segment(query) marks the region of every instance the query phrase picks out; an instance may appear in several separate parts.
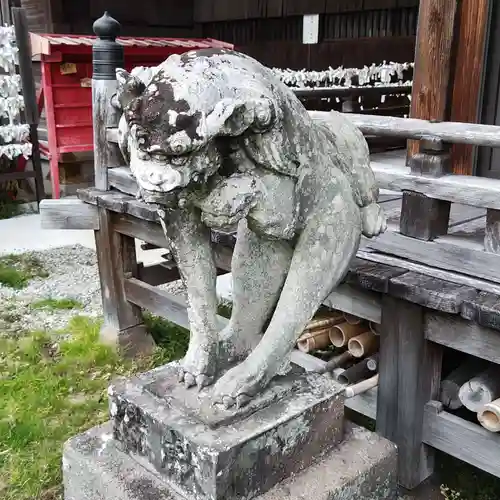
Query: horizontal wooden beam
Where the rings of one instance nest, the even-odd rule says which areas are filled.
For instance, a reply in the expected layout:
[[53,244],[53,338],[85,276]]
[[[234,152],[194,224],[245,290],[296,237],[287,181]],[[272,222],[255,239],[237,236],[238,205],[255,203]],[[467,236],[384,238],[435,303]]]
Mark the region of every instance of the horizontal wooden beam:
[[[469,144],[480,146],[500,147],[500,126],[452,122],[434,122],[426,120],[385,116],[346,113],[345,116],[351,120],[365,135],[385,136],[419,140],[427,136],[431,136],[441,139],[444,143]],[[315,111],[309,111],[310,115],[315,119],[328,121],[329,112]]]
[[129,167],[115,167],[108,169],[108,180],[109,186],[118,190],[121,192],[134,196],[138,193],[138,185],[136,181],[131,172]]
[[[490,281],[478,279],[450,271],[444,270],[414,262],[399,257],[371,251],[360,250],[357,255],[359,258],[373,262],[401,268],[416,272],[427,276],[436,278],[462,285],[466,285],[487,292],[500,295],[500,286]],[[457,268],[455,271],[459,271]]]
[[500,435],[490,432],[479,425],[467,421],[441,410],[443,405],[436,401],[431,401],[426,405],[424,414],[423,441],[434,448],[457,458],[494,475],[500,477],[500,440]]
[[412,175],[409,169],[403,166],[391,165],[375,161],[371,163],[379,188],[400,191],[406,190],[423,194],[428,197],[481,208],[500,209],[500,180],[458,175],[446,175],[439,177]]
[[39,208],[42,229],[62,229],[85,230],[99,230],[99,225],[98,210],[96,206],[84,202],[78,199],[68,198],[62,199],[49,199],[40,201]]
[[348,313],[376,323],[381,323],[381,296],[377,293],[359,289],[347,284],[341,284],[325,299],[324,304],[328,307]]
[[464,319],[458,316],[454,316],[440,313],[428,312],[425,317],[425,335],[428,340],[464,353],[478,357],[494,363],[500,363],[500,332],[489,328],[483,327],[473,322]]
[[465,247],[441,241],[435,242],[423,241],[407,237],[395,232],[387,232],[368,242],[367,247],[374,250],[448,271],[456,271],[469,276],[495,282],[500,284],[500,259],[499,255]]
[[162,264],[155,264],[146,266],[139,262],[138,269],[138,278],[149,285],[156,286],[175,281],[180,279],[180,275],[177,267],[169,268]]

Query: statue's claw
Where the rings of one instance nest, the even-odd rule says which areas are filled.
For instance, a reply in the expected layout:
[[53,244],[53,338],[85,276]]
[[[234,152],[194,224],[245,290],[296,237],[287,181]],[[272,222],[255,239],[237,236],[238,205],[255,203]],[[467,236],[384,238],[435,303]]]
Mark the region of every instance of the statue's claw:
[[238,409],[246,405],[251,399],[251,397],[246,395],[247,394],[242,394],[236,397],[236,405]]
[[217,382],[214,388],[213,397],[216,403],[222,403],[226,409],[235,405],[240,408],[246,405],[252,398],[256,394],[260,391],[267,385],[269,373],[265,368],[250,361],[247,359],[224,374]]
[[222,398],[222,402],[225,409],[229,409],[235,405],[235,401],[232,397],[226,396],[225,396]]
[[196,383],[195,377],[193,375],[189,373],[185,373],[184,378],[184,383],[186,388],[189,388],[195,385]]
[[204,374],[203,374],[196,376],[196,383],[197,387],[201,390],[202,388],[207,386],[211,384],[213,381],[213,377],[210,377]]

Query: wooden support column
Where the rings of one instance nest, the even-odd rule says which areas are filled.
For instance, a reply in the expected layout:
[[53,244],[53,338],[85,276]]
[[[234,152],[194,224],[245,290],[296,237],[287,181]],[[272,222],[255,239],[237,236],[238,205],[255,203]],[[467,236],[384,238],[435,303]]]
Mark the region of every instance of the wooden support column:
[[[400,224],[400,230],[401,234],[426,241],[430,241],[441,235],[446,234],[448,230],[451,202],[430,198],[420,193],[405,191],[403,197]],[[438,139],[430,137],[420,141],[420,151],[411,157],[409,163],[412,174],[438,177],[447,173],[451,170],[449,148]]]
[[396,443],[398,447],[399,484],[408,489],[413,489],[430,476],[434,468],[434,456],[433,449],[423,444],[423,427],[425,406],[431,399],[437,399],[441,374],[442,347],[426,340],[424,334],[424,307],[385,295],[382,304],[382,321],[380,329],[380,363],[377,414],[377,432]]
[[[480,102],[482,94],[487,37],[492,0],[461,0],[459,8],[459,24],[455,43],[456,47],[456,52],[450,120],[458,122],[478,123],[480,111]],[[453,145],[451,154],[454,174],[473,175],[474,146],[462,144]]]
[[[95,233],[95,237],[103,302],[104,322],[101,336],[103,341],[116,347],[125,354],[130,355],[150,352],[154,345],[152,338],[146,332],[140,308],[127,301],[125,290],[125,279],[138,275],[134,238],[119,233],[115,230],[112,213],[99,206],[98,211],[99,228]],[[106,134],[108,127],[117,127],[120,113],[111,105],[111,100],[117,89],[115,72],[117,67],[123,67],[123,47],[115,41],[121,28],[118,22],[106,13],[94,23],[94,31],[99,38],[93,46],[93,81],[92,85],[93,97],[94,153],[96,187],[104,191],[108,189],[108,168],[120,165],[123,161],[118,146],[107,141]]]
[[[431,120],[445,120],[449,118],[449,109],[451,94],[451,69],[453,65],[453,44],[458,0],[421,0],[420,3],[417,34],[414,76],[410,117]],[[418,152],[418,142],[408,141],[408,159]]]

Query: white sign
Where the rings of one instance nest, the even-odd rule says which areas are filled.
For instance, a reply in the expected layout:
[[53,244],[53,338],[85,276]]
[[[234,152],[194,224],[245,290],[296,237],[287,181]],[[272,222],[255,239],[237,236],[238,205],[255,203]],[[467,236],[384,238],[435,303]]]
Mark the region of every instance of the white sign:
[[303,15],[303,44],[317,44],[319,40],[319,14],[314,14],[310,15]]

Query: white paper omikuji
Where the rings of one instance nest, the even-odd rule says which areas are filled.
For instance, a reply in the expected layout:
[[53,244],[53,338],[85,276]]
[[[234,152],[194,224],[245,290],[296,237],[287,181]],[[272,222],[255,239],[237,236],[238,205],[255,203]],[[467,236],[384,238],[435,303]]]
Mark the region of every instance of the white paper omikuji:
[[[272,68],[272,70],[279,79],[288,86],[301,88],[310,87],[314,88],[318,87],[327,88],[347,88],[352,86],[352,81],[354,77],[358,77],[358,86],[378,86],[382,85],[386,86],[401,86],[411,84],[411,81],[403,82],[404,75],[404,71],[414,68],[414,63],[402,63],[388,62],[384,61],[383,63],[378,65],[374,64],[360,68],[349,68],[339,67],[335,69],[330,67],[329,69],[322,71],[313,71]],[[397,82],[391,82],[395,76]]]
[[16,45],[14,26],[0,26],[0,66],[6,74],[0,76],[0,118],[4,125],[0,125],[0,156],[5,156],[11,160],[22,155],[27,158],[32,154],[32,145],[29,141],[29,125],[25,124],[19,124],[20,113],[24,108],[24,99],[21,93],[22,90],[20,76],[16,73],[16,66],[18,63],[18,49]]
[[0,126],[0,142],[7,143],[25,143],[29,138],[29,124],[21,124],[19,125],[10,125]]
[[32,143],[25,143],[23,144],[8,144],[0,146],[0,156],[5,156],[11,160],[18,157],[22,155],[27,159],[31,156],[32,152]]

